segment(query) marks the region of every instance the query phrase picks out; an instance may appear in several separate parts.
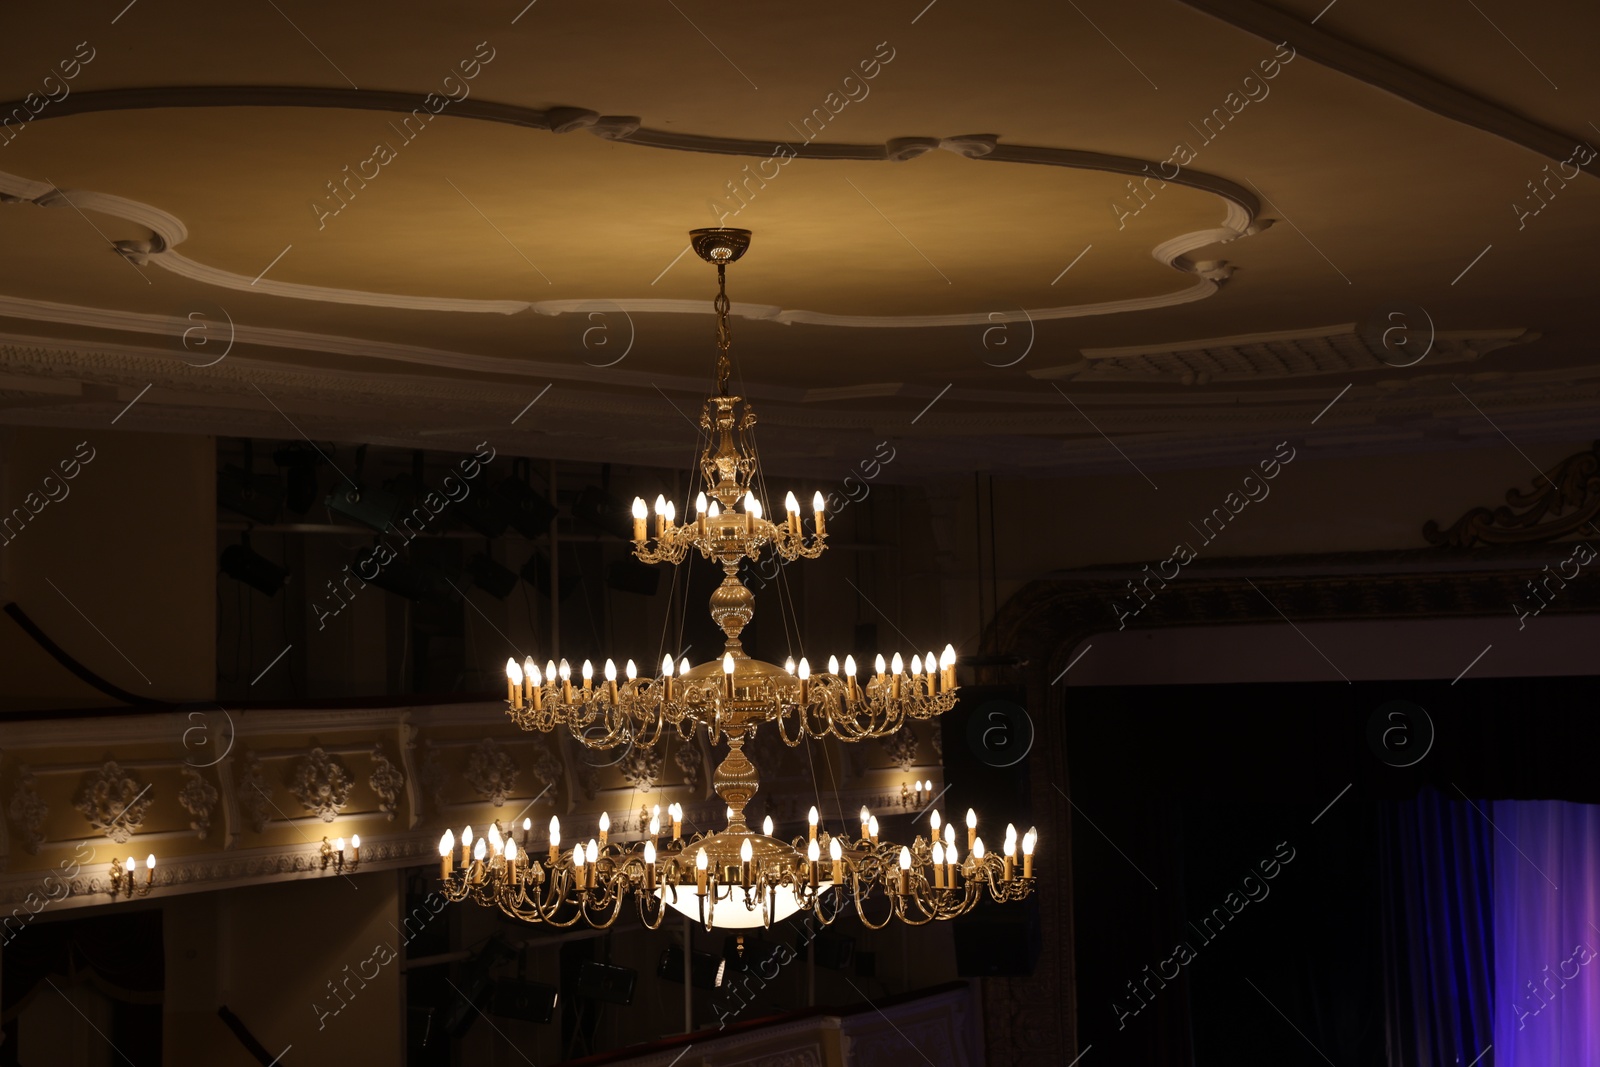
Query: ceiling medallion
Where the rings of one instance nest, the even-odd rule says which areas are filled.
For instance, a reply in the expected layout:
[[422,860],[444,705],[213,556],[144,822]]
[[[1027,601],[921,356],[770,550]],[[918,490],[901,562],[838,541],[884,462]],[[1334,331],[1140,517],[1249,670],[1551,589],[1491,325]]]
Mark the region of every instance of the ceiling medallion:
[[678,523],[675,503],[656,498],[653,536],[644,500],[634,500],[634,552],[641,561],[679,564],[691,550],[721,565],[725,577],[710,599],[710,614],[726,636],[721,659],[695,666],[665,658],[656,677],[640,677],[631,659],[622,679],[609,659],[600,679],[586,660],[576,680],[569,664],[507,661],[508,714],[524,730],[549,732],[562,727],[587,748],[660,745],[668,728],[688,742],[702,726],[713,744],[725,739],[729,751],[715,771],[712,785],[728,806],[724,830],[684,838],[681,807],[670,806],[671,838],[664,840],[659,805],[637,843],[609,842],[610,817],[601,814],[598,837],[562,850],[558,819],[551,818],[547,854],[537,853],[527,820],[520,835],[495,823],[484,838],[464,829],[457,854],[454,833],[447,831],[440,843],[441,877],[449,900],[470,900],[526,922],[610,927],[632,897],[644,926],[658,928],[670,907],[710,928],[766,927],[804,909],[826,924],[850,907],[872,929],[896,919],[915,925],[968,913],[987,895],[998,902],[1022,900],[1032,892],[1035,833],[1008,826],[1001,853],[986,852],[970,810],[963,854],[953,828],[931,812],[932,837],[903,846],[879,837],[877,820],[863,807],[858,835],[822,829],[817,807],[810,808],[807,838],[777,839],[769,816],[758,835],[746,823],[745,808],[759,789],[759,774],[743,748],[764,723],[791,747],[830,735],[844,742],[893,737],[913,719],[929,719],[953,708],[957,698],[954,647],[947,645],[942,656],[877,657],[873,672],[863,681],[851,656],[814,675],[806,657],[781,667],[749,657],[739,637],[754,614],[754,594],[739,580],[739,563],[768,551],[786,560],[819,557],[827,542],[822,494],[814,495],[809,530],[793,492],[786,494],[784,522],[768,520],[760,501],[767,492],[751,433],[756,417],[729,392],[731,335],[725,272],[749,247],[749,230],[699,229],[689,235],[696,254],[718,269],[716,392],[706,400],[700,424],[707,434],[693,519]]

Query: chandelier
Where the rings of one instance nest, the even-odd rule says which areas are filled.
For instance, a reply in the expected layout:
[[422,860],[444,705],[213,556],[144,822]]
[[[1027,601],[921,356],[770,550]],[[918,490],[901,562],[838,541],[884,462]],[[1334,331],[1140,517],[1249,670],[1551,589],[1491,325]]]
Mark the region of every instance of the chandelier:
[[507,661],[507,712],[522,729],[549,732],[561,727],[590,749],[658,744],[669,727],[686,741],[702,726],[713,743],[725,738],[729,751],[714,773],[713,788],[728,806],[725,829],[684,838],[681,807],[670,806],[671,837],[664,841],[658,807],[638,842],[611,843],[609,816],[602,813],[597,837],[562,850],[558,819],[551,820],[546,852],[539,853],[525,819],[520,840],[495,822],[484,839],[464,829],[458,850],[451,830],[440,840],[440,874],[448,900],[472,900],[525,922],[610,927],[631,899],[643,924],[656,929],[670,908],[712,929],[769,926],[803,910],[828,924],[850,906],[866,926],[877,930],[895,919],[914,925],[966,915],[986,896],[999,903],[1020,900],[1032,893],[1036,832],[1007,827],[1001,852],[987,851],[969,809],[965,847],[958,847],[955,828],[931,813],[932,834],[904,846],[880,839],[877,819],[863,807],[858,835],[824,829],[813,806],[806,838],[778,839],[769,817],[758,835],[746,824],[745,809],[759,789],[759,775],[742,748],[765,723],[791,747],[828,736],[851,742],[893,735],[909,721],[937,716],[956,704],[955,652],[879,656],[865,680],[851,655],[815,675],[807,658],[780,666],[749,657],[739,637],[754,615],[754,596],[739,578],[739,562],[770,552],[786,561],[821,556],[827,539],[822,495],[813,494],[811,531],[806,531],[794,492],[787,493],[783,523],[764,518],[762,477],[751,433],[756,416],[729,391],[731,334],[725,269],[749,248],[749,230],[704,228],[689,235],[695,252],[718,270],[716,392],[705,401],[700,424],[708,439],[698,466],[704,487],[696,496],[693,519],[678,523],[675,503],[656,498],[653,536],[644,500],[633,501],[633,553],[643,562],[680,564],[692,549],[722,567],[725,577],[710,598],[710,615],[726,636],[722,657],[696,666],[665,656],[658,675],[642,678],[630,659],[621,678],[609,658],[599,679],[586,659],[576,679],[568,662]]

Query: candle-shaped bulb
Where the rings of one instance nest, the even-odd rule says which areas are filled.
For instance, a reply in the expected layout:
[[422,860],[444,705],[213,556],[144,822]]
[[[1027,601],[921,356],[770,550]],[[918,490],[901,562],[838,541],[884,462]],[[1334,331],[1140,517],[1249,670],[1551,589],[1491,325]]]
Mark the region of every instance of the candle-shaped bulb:
[[575,869],[580,869],[584,866],[585,860],[584,850],[580,847],[573,849],[573,865]]
[[515,684],[521,684],[523,677],[523,673],[521,668],[514,659],[508,659],[506,666],[506,673],[508,680]]
[[608,833],[611,825],[608,812],[603,812],[600,814],[598,824],[599,830],[603,833]]
[[473,853],[474,859],[481,861],[485,858],[487,851],[485,840],[483,838],[479,838],[473,847]]
[[630,658],[627,662],[625,667],[626,677],[628,681],[633,682],[637,677],[637,668],[634,660]]
[[450,855],[454,848],[454,835],[452,831],[447,829],[441,837],[439,848],[441,857]]
[[902,871],[909,871],[912,865],[912,857],[909,847],[902,846],[899,857],[899,865]]
[[662,668],[663,677],[672,678],[674,671],[674,664],[673,659],[669,653],[664,658]]
[[771,837],[774,829],[774,824],[770,814],[764,818],[762,826],[763,831],[763,835]]
[[933,783],[931,779],[924,781],[924,790],[931,793],[933,789]]
[[147,871],[153,870],[156,861],[153,853],[147,855],[145,863]]
[[470,847],[473,839],[473,834],[471,826],[464,827],[461,837],[461,842],[464,847]]
[[666,502],[664,496],[659,493],[654,503],[654,514],[659,517],[664,516],[666,509]]
[[789,491],[786,496],[785,501],[785,508],[787,513],[797,515],[800,511],[798,500],[793,492]]
[[669,806],[668,812],[670,817],[673,822],[682,822],[682,806],[676,802]]
[[557,679],[557,669],[553,660],[547,660],[544,672],[544,678],[546,682],[553,684]]
[[675,523],[675,502],[670,501],[666,502],[665,515],[668,525]]
[[853,678],[857,676],[857,667],[852,655],[847,655],[844,664],[844,669],[846,676]]
[[904,665],[902,657],[900,653],[896,652],[892,657],[891,666],[891,672],[896,675],[903,673]]
[[723,671],[725,675],[732,675],[735,669],[734,658],[730,652],[724,655],[722,663]]
[[932,862],[936,867],[944,864],[944,848],[941,842],[935,841],[932,847]]
[[750,863],[753,859],[753,851],[750,839],[745,837],[740,848],[740,859],[742,863]]
[[586,859],[589,864],[593,864],[597,861],[598,853],[598,848],[596,840],[591,839],[586,848]]
[[678,669],[680,676],[685,675],[690,671],[690,664],[686,657],[682,657],[679,662]]
[[564,657],[559,666],[559,674],[560,680],[564,683],[570,681],[571,673],[571,669],[569,663]]
[[791,675],[795,674],[796,667],[794,659],[791,657],[786,657],[784,665],[784,669],[787,674]]
[[839,672],[839,662],[836,656],[830,655],[827,666],[829,674],[837,676]]
[[360,838],[359,834],[353,834],[351,840],[352,848],[359,852],[360,846]]
[[[496,855],[500,854],[502,850],[502,837],[497,825],[492,825],[488,835],[490,846]],[[342,851],[342,839],[340,839],[340,847]]]
[[947,644],[946,648],[941,654],[939,664],[941,668],[948,668],[954,665],[956,660],[955,651],[952,644]]
[[1023,855],[1028,856],[1033,855],[1036,846],[1037,838],[1037,833],[1036,829],[1030,828],[1029,832],[1023,835],[1021,844]]
[[533,662],[530,657],[528,661],[525,672],[527,680],[535,687],[542,686],[543,682],[539,668]]
[[527,655],[523,663],[523,672],[525,677],[535,677],[537,674],[537,666],[531,655]]
[[605,677],[608,682],[615,682],[617,675],[617,670],[614,661],[608,658],[605,663],[604,668],[604,673]]
[[830,859],[837,863],[842,857],[842,848],[837,838],[831,838],[829,847]]
[[703,872],[708,870],[709,862],[707,854],[703,847],[698,850],[696,858],[696,864],[697,870]]
[[937,839],[941,823],[941,816],[937,810],[933,810],[930,814],[930,824],[933,836]]
[[581,674],[583,681],[587,683],[592,681],[594,672],[593,666],[591,660],[585,659],[582,665]]
[[124,867],[125,871],[130,875],[134,872],[136,865],[135,859],[131,856],[126,859]]
[[705,493],[702,491],[697,494],[695,505],[697,513],[702,514],[707,513],[707,498]]
[[977,825],[977,817],[974,809],[970,808],[966,814],[966,825],[968,829],[975,829]]
[[946,859],[947,863],[954,865],[959,863],[959,852],[957,846],[953,840],[947,840],[945,844]]
[[1017,839],[1014,837],[1007,837],[1004,842],[1003,853],[1009,859],[1014,858],[1017,850]]
[[517,855],[517,846],[515,840],[508,837],[505,842],[504,853],[505,859],[509,862],[514,862]]
[[864,829],[867,825],[870,817],[870,810],[865,806],[863,806],[860,811],[860,820]]
[[868,836],[875,839],[879,833],[879,823],[875,816],[870,816],[868,823]]
[[558,817],[552,815],[549,826],[549,841],[552,848],[559,847],[560,841],[560,830]]
[[643,860],[648,865],[655,865],[657,857],[657,851],[653,842],[646,841],[644,846],[643,853]]
[[819,823],[819,813],[817,807],[814,805],[810,807],[808,814],[808,823],[811,828],[816,828]]
[[709,518],[715,519],[721,514],[720,503],[716,500],[711,500],[707,514]]
[[946,823],[944,830],[944,837],[947,849],[954,847],[955,837],[955,833],[954,824]]
[[979,861],[983,859],[985,852],[985,848],[981,836],[974,839],[972,852],[975,859]]
[[655,836],[659,835],[660,831],[660,821],[659,816],[652,816],[649,822],[648,827],[650,835]]
[[809,680],[810,676],[810,669],[809,664],[806,658],[802,656],[797,669],[798,676],[802,681]]
[[820,847],[817,841],[813,839],[808,843],[807,856],[809,862],[815,863],[820,860]]
[[884,656],[880,653],[875,656],[875,673],[879,675],[885,674],[886,666]]
[[825,511],[824,503],[824,499],[820,490],[813,493],[812,506],[813,511],[819,513]]
[[531,818],[524,818],[522,827],[525,834],[529,833],[531,830]]
[[632,515],[635,520],[645,520],[648,516],[648,510],[645,502],[641,497],[636,497],[632,506]]

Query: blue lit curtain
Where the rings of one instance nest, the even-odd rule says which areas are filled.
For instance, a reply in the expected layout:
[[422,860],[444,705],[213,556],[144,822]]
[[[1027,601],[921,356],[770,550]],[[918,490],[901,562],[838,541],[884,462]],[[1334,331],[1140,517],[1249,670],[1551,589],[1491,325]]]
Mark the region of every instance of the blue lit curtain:
[[1491,814],[1498,832],[1493,854],[1494,1050],[1486,1062],[1498,1067],[1589,1067],[1600,1063],[1600,906],[1600,806],[1554,801],[1496,801]]
[[1388,1064],[1392,1067],[1467,1067],[1492,1040],[1494,961],[1492,894],[1494,872],[1494,828],[1470,802],[1449,800],[1428,789],[1414,799],[1390,807],[1384,820],[1384,950]]

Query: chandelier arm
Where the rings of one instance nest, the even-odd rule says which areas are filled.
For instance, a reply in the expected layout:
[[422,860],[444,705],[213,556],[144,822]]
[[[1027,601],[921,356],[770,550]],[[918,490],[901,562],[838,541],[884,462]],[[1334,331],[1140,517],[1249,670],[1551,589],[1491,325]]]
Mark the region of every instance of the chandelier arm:
[[896,917],[893,897],[890,898],[890,907],[888,913],[881,922],[874,923],[867,917],[863,904],[865,897],[871,896],[871,888],[865,894],[861,892],[859,884],[859,875],[853,878],[855,884],[853,893],[856,911],[859,919],[868,929],[876,931],[886,928]]

